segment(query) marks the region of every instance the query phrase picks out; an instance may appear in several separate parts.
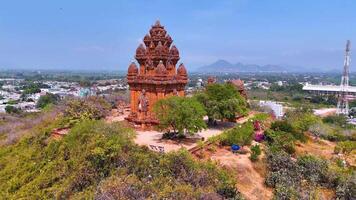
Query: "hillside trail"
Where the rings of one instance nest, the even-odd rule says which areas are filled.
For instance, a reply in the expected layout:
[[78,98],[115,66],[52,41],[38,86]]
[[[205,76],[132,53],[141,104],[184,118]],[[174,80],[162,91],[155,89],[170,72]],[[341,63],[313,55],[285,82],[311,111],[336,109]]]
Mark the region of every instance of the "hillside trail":
[[273,189],[266,187],[264,183],[266,170],[265,167],[260,165],[264,161],[259,161],[255,163],[251,162],[249,158],[250,153],[244,154],[235,154],[228,150],[219,148],[216,152],[212,154],[210,158],[216,161],[221,165],[228,169],[233,171],[236,176],[237,180],[237,188],[246,199],[251,200],[267,200],[272,199],[273,195]]

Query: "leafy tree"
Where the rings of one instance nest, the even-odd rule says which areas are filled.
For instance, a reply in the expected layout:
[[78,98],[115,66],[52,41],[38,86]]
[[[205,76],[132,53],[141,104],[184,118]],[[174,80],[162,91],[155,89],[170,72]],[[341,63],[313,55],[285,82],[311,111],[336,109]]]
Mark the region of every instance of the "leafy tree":
[[330,95],[327,97],[326,104],[331,105],[337,105],[338,100],[336,96],[332,95]]
[[43,108],[50,104],[55,104],[59,101],[60,97],[59,95],[50,93],[47,93],[47,94],[40,97],[37,103],[36,107],[39,108]]
[[5,107],[5,109],[6,113],[13,114],[17,114],[21,112],[21,109],[18,108],[14,106],[9,105]]
[[174,96],[166,99],[159,100],[154,106],[153,110],[154,110],[155,114],[159,121],[158,129],[162,130],[166,130],[169,132],[172,130],[174,134],[184,135],[185,133],[190,134],[194,134],[201,130],[207,128],[203,118],[206,114],[206,113],[203,107],[199,102],[192,98],[184,97],[178,97]]
[[324,102],[324,98],[323,97],[318,95],[319,96],[313,96],[310,101],[312,103],[314,103],[319,104]]
[[42,85],[38,83],[29,82],[31,83],[28,83],[20,88],[23,90],[22,95],[24,96],[28,94],[32,94],[41,92],[40,86]]
[[286,92],[291,93],[302,93],[304,92],[302,88],[303,88],[303,85],[298,83],[294,83],[287,85],[281,86],[277,85],[279,84],[273,83],[270,88],[270,91]]
[[222,119],[235,120],[237,115],[243,115],[247,113],[247,104],[245,99],[243,98],[232,84],[227,83],[225,84],[212,84],[208,85],[205,91],[196,95],[196,99],[201,102],[204,106],[207,113],[209,119],[209,123],[211,123],[217,119],[224,120]]
[[79,83],[80,86],[83,87],[90,87],[91,86],[91,82],[88,80],[80,80]]

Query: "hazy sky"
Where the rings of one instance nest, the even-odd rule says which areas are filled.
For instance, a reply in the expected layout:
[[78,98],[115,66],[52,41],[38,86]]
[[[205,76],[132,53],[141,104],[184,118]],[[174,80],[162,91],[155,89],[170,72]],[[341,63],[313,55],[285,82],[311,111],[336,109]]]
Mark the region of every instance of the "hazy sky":
[[[343,51],[347,38],[355,44],[352,50],[356,48],[356,0],[198,0],[100,0],[0,0],[0,68],[47,69],[125,70],[132,59],[136,48],[153,23],[159,19],[173,39],[175,44],[181,52],[181,60],[190,69],[214,62],[218,59],[225,59],[231,62],[240,62],[254,64],[282,64],[318,67],[326,69],[341,68],[343,63]],[[356,59],[351,68],[356,69]]]

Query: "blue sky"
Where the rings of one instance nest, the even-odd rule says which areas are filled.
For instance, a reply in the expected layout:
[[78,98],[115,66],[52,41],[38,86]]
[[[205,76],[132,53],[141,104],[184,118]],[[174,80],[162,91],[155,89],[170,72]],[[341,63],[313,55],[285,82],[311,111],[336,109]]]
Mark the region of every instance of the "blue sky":
[[[304,66],[317,67],[325,69],[341,69],[343,62],[343,52],[346,40],[350,39],[356,45],[356,1],[352,0],[212,0],[170,0],[64,0],[0,0],[0,68],[41,69],[73,69],[96,70],[125,70],[132,59],[136,48],[155,20],[159,19],[171,36],[181,53],[181,60],[190,69],[211,63],[219,59],[225,59],[231,62],[238,62],[254,64],[285,64],[293,66]],[[356,69],[355,64],[351,63],[353,69]]]

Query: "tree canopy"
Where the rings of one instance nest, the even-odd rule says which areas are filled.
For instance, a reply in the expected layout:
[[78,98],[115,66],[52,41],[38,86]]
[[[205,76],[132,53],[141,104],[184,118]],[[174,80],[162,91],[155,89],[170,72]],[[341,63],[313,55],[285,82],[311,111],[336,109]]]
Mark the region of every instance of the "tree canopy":
[[243,115],[247,113],[247,103],[245,99],[241,96],[235,87],[232,84],[227,83],[223,84],[212,84],[208,85],[205,91],[196,95],[196,99],[204,105],[206,111],[209,118],[209,123],[217,119],[224,120],[222,119],[234,120],[237,115]]
[[21,109],[18,108],[14,106],[9,105],[8,104],[5,108],[6,113],[13,114],[11,113],[17,114],[21,112]]
[[47,94],[40,97],[36,105],[37,108],[43,108],[50,104],[55,104],[59,101],[60,97],[59,95],[50,93],[47,93]]
[[193,134],[206,128],[206,125],[203,119],[206,113],[203,107],[199,102],[192,98],[186,97],[181,97],[173,96],[166,99],[159,100],[155,105],[153,109],[160,123],[159,122],[158,128],[161,130],[168,130],[168,132],[172,131],[177,134]]

